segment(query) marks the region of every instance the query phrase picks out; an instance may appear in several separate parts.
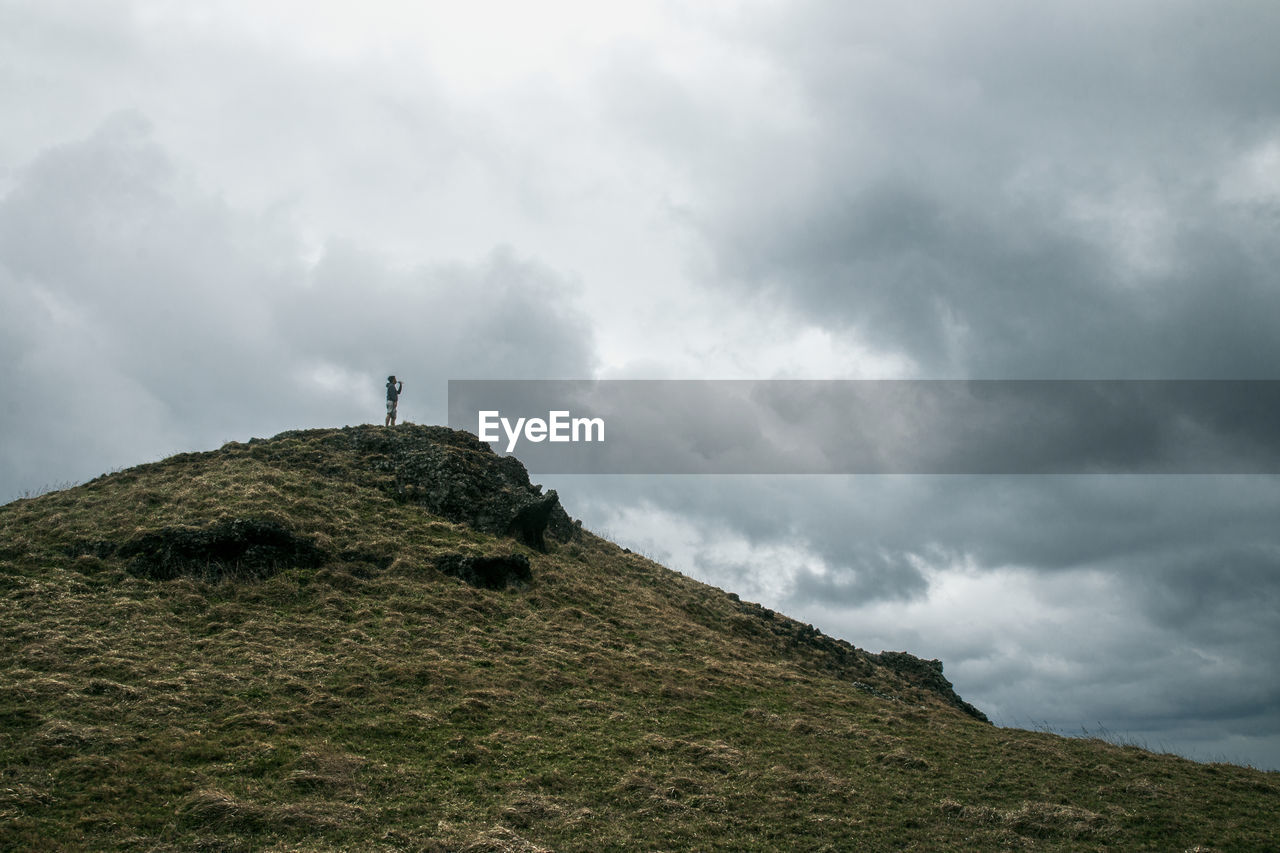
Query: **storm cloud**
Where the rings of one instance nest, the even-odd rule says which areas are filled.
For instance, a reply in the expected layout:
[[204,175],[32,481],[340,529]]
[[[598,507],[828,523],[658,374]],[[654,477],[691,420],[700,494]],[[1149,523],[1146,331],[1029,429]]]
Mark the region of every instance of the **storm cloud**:
[[1053,3],[1020,9],[1001,3],[915,5],[912,12],[890,14],[866,4],[813,3],[752,43],[775,60],[804,116],[799,128],[743,165],[742,172],[714,187],[699,223],[730,286],[775,292],[820,322],[846,328],[884,348],[903,349],[926,375],[998,378],[1272,378],[1278,347],[1268,321],[1278,307],[1276,227],[1280,210],[1275,158],[1280,97],[1270,84],[1280,65],[1266,35],[1280,24],[1280,13],[1249,3],[1226,3],[1209,12],[1192,4],[1121,3],[1107,8]]

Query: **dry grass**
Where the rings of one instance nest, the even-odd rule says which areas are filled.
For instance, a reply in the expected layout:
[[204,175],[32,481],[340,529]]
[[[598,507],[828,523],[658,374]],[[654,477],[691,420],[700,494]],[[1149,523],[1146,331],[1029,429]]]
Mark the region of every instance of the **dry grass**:
[[[1136,748],[991,727],[965,716],[931,693],[866,660],[850,658],[839,668],[757,615],[735,599],[590,535],[543,555],[441,520],[389,497],[377,461],[345,452],[343,431],[326,431],[176,458],[0,508],[0,848],[20,850],[705,850],[852,849],[1267,850],[1277,836],[1277,775],[1150,754]],[[128,562],[85,543],[115,542],[169,526],[203,527],[228,518],[274,519],[329,552],[358,556],[248,582],[189,577],[155,582],[130,575]],[[530,558],[534,580],[524,589],[477,590],[430,568],[441,553],[495,554],[514,550]]]

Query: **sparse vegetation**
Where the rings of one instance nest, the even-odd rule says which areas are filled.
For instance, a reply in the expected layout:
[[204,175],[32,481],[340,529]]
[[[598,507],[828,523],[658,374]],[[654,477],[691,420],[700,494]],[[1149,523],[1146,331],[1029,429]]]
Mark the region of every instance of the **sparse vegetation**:
[[[1280,776],[1228,765],[1202,764],[1092,739],[992,727],[887,658],[859,653],[586,533],[535,548],[434,515],[396,490],[395,473],[343,430],[317,430],[165,460],[0,508],[0,848],[19,850],[990,850],[1268,850],[1280,844]],[[307,559],[258,551],[249,573],[236,570],[246,551],[213,571],[139,572],[127,547],[161,531],[201,531],[209,542],[248,518]],[[529,576],[490,590],[441,572],[438,565],[485,565],[491,556],[529,564]],[[189,568],[194,551],[168,552]]]

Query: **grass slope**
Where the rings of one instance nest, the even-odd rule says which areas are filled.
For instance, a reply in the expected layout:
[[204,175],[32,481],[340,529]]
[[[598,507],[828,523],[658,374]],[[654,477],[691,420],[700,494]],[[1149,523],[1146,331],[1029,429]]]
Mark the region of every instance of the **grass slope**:
[[[1207,765],[1103,742],[992,727],[863,653],[835,657],[805,630],[586,533],[540,552],[438,517],[397,496],[379,451],[352,449],[377,428],[308,431],[176,458],[99,478],[83,486],[0,507],[0,848],[18,850],[1110,850],[1263,850],[1280,848],[1280,776],[1229,765]],[[335,558],[253,579],[135,577],[128,559],[85,543],[119,542],[164,529],[246,518],[284,526]],[[532,582],[500,590],[475,589],[432,568],[441,554],[518,554],[530,559]],[[427,427],[396,427],[406,441],[429,441]]]

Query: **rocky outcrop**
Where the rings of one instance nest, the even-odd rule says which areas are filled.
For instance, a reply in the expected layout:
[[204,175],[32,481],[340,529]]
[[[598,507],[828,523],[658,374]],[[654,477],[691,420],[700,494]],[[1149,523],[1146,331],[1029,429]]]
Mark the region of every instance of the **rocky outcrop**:
[[952,683],[943,676],[943,662],[937,659],[925,660],[905,652],[885,651],[878,654],[867,655],[875,662],[895,672],[908,682],[941,695],[948,703],[974,717],[984,721],[989,721],[985,714],[955,693]]
[[444,574],[456,577],[474,587],[490,589],[501,589],[511,586],[518,586],[531,581],[531,568],[528,558],[522,554],[482,556],[475,557],[458,554],[448,554],[436,559],[435,568]]
[[310,540],[273,521],[260,519],[229,519],[202,528],[188,527],[167,527],[144,533],[117,546],[104,542],[93,543],[82,552],[102,556],[112,553],[129,561],[126,567],[131,574],[156,580],[167,580],[186,575],[212,581],[227,579],[257,579],[271,576],[284,567],[317,567],[326,561],[325,553]]
[[421,505],[433,514],[495,535],[508,536],[537,550],[546,552],[548,538],[568,542],[578,535],[579,526],[566,514],[554,489],[543,493],[541,486],[530,483],[526,468],[515,456],[501,456],[471,433],[446,427],[406,424],[390,428],[365,426],[326,431],[302,431],[283,433],[270,440],[285,447],[290,437],[315,438],[338,445],[334,448],[355,452],[355,471],[338,469],[322,472],[341,477],[375,473],[377,484],[391,492],[396,499]]
[[541,487],[530,484],[525,468],[517,458],[496,456],[487,446],[477,449],[445,444],[425,444],[418,447],[388,454],[395,477],[395,491],[398,498],[419,504],[434,514],[495,534],[510,536],[536,550],[547,551],[547,532],[564,537],[573,528],[554,490],[542,493]]
[[904,652],[869,653],[843,640],[828,636],[810,624],[806,624],[752,602],[741,601],[737,595],[729,594],[742,619],[735,623],[735,629],[763,636],[771,636],[790,653],[799,652],[813,656],[813,662],[862,689],[879,696],[889,695],[867,682],[875,680],[877,669],[890,671],[902,682],[940,696],[946,703],[968,715],[985,722],[990,722],[983,712],[960,697],[943,675],[942,661],[924,660]]

